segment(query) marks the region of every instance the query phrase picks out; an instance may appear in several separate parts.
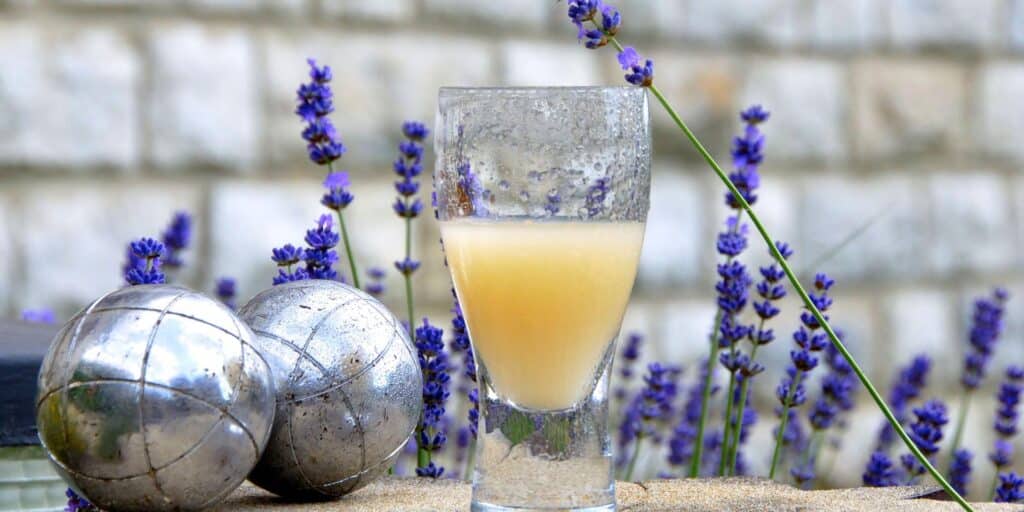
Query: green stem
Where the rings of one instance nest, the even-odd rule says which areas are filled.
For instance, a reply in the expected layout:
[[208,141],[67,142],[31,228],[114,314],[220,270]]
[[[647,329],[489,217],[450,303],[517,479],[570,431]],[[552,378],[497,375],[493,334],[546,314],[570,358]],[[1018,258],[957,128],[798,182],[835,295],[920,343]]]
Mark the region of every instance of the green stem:
[[[727,453],[732,430],[734,426],[732,414],[733,410],[733,396],[736,383],[736,376],[735,372],[730,372],[727,398],[726,402],[725,421],[723,429],[723,444],[721,450],[721,455],[719,458],[719,476],[725,476],[725,472],[728,459]],[[735,356],[735,342],[731,349],[733,358]]]
[[996,496],[996,492],[999,484],[999,471],[997,467],[993,479],[988,497],[988,501],[994,501]]
[[636,439],[634,450],[627,467],[627,469],[623,479],[625,481],[631,481],[632,477],[638,458],[643,438],[641,435],[638,435]]
[[788,422],[790,405],[794,397],[802,372],[798,369],[792,378],[781,413],[779,425],[769,473],[769,478],[774,480],[783,445],[783,440]]
[[[405,282],[406,300],[410,334],[414,332],[415,327],[414,305],[412,285],[412,272],[406,272],[404,278]],[[412,233],[412,219],[408,217],[405,220],[406,227],[405,240],[405,258],[407,261],[411,259]]]
[[348,234],[341,209],[336,211],[341,235],[345,247],[346,255],[349,263],[352,280],[354,287],[361,288],[355,260],[352,252]]
[[[729,461],[727,476],[734,474],[738,455],[738,448],[742,431],[742,421],[745,409],[749,391],[749,383],[753,376],[749,376],[744,378],[740,388],[740,395],[738,404],[737,417],[740,425],[733,433],[733,437],[728,455]],[[756,356],[760,345],[754,343],[751,352],[750,361],[752,365],[756,360]],[[759,330],[763,329],[765,321],[762,318]]]
[[[911,452],[941,486],[964,510],[973,512],[973,508],[965,500],[948,482],[913,442],[875,387],[834,331],[831,325],[813,302],[779,250],[764,226],[747,201],[721,168],[671,106],[657,87],[652,85],[648,88],[665,109],[669,115],[730,191],[749,216],[768,247],[777,263],[781,266],[788,279],[808,309],[828,335],[833,345],[849,364],[878,407]],[[613,39],[615,46],[621,49],[621,45]]]
[[956,451],[960,448],[970,405],[971,397],[969,390],[965,389],[961,393],[960,409],[956,426],[949,451],[950,455],[950,465],[947,469],[947,475],[951,470]]
[[[348,235],[341,208],[336,211],[339,225],[339,229],[345,248],[346,256],[348,260],[353,284],[356,288],[360,288],[360,283],[356,265]],[[333,173],[333,162],[328,162],[328,174]]]
[[710,354],[707,364],[706,373],[703,385],[702,394],[700,418],[698,422],[697,431],[694,443],[694,451],[692,456],[689,477],[694,478],[698,477],[701,466],[703,450],[703,441],[706,421],[710,399],[713,375],[714,362],[718,356],[718,342],[714,333],[717,332],[717,327],[721,321],[721,309],[717,315],[710,345]]
[[430,452],[422,448],[418,448],[417,455],[417,464],[419,468],[423,468],[429,466],[431,459]]

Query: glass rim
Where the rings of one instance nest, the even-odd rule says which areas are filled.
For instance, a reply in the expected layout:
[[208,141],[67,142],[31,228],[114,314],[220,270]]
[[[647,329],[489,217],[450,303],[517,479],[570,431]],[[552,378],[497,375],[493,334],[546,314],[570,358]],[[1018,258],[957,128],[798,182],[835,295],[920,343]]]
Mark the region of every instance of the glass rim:
[[577,91],[582,92],[609,91],[635,90],[638,92],[646,92],[643,88],[630,85],[590,85],[586,86],[441,86],[438,91],[439,97],[452,93],[481,92],[539,92],[546,91],[569,92]]

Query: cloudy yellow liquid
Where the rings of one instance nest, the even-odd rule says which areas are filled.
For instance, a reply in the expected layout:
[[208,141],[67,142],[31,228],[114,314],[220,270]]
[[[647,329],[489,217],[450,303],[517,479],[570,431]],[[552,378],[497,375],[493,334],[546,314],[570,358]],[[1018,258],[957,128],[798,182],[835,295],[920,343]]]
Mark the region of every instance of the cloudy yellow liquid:
[[487,369],[496,392],[524,408],[548,410],[568,408],[581,400],[590,390],[597,365],[618,332],[635,278],[644,232],[643,224],[635,222],[558,222],[453,220],[440,224],[447,257],[476,355]]

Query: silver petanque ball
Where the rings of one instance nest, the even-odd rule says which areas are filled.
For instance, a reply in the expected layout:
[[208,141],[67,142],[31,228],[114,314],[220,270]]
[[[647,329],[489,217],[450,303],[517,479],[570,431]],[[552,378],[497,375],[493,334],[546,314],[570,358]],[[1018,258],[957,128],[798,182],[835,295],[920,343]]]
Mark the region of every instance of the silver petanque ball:
[[270,364],[277,392],[277,409],[273,431],[263,456],[249,477],[253,483],[276,494],[293,498],[322,499],[342,496],[364,486],[387,471],[414,430],[421,412],[422,380],[416,352],[402,323],[379,302],[365,293],[335,281],[309,280],[284,284],[265,290],[240,309],[239,316],[254,330],[256,347]]
[[251,344],[253,335],[246,325],[218,301],[177,286],[142,285],[123,288],[105,295],[69,320],[58,333],[43,363],[38,380],[37,423],[40,439],[61,475],[92,503],[109,512],[200,510],[217,503],[240,484],[257,461],[268,438],[274,415],[274,390],[268,366]]

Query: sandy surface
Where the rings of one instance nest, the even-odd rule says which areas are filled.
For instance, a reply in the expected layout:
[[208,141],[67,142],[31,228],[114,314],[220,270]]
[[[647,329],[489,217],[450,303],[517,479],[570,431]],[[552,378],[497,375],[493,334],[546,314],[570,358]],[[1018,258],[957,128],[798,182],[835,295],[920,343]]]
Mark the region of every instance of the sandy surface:
[[[617,483],[617,498],[620,511],[793,511],[936,512],[961,510],[955,503],[929,498],[942,498],[942,493],[927,487],[899,487],[884,489],[855,489],[824,491],[803,491],[761,479],[732,478],[728,479],[660,480],[639,484]],[[446,480],[435,481],[412,478],[387,478],[335,502],[299,503],[283,501],[246,484],[215,511],[301,511],[305,512],[378,511],[464,511],[469,509],[470,488],[468,484]],[[976,511],[991,511],[1024,512],[1023,505],[977,504]]]

